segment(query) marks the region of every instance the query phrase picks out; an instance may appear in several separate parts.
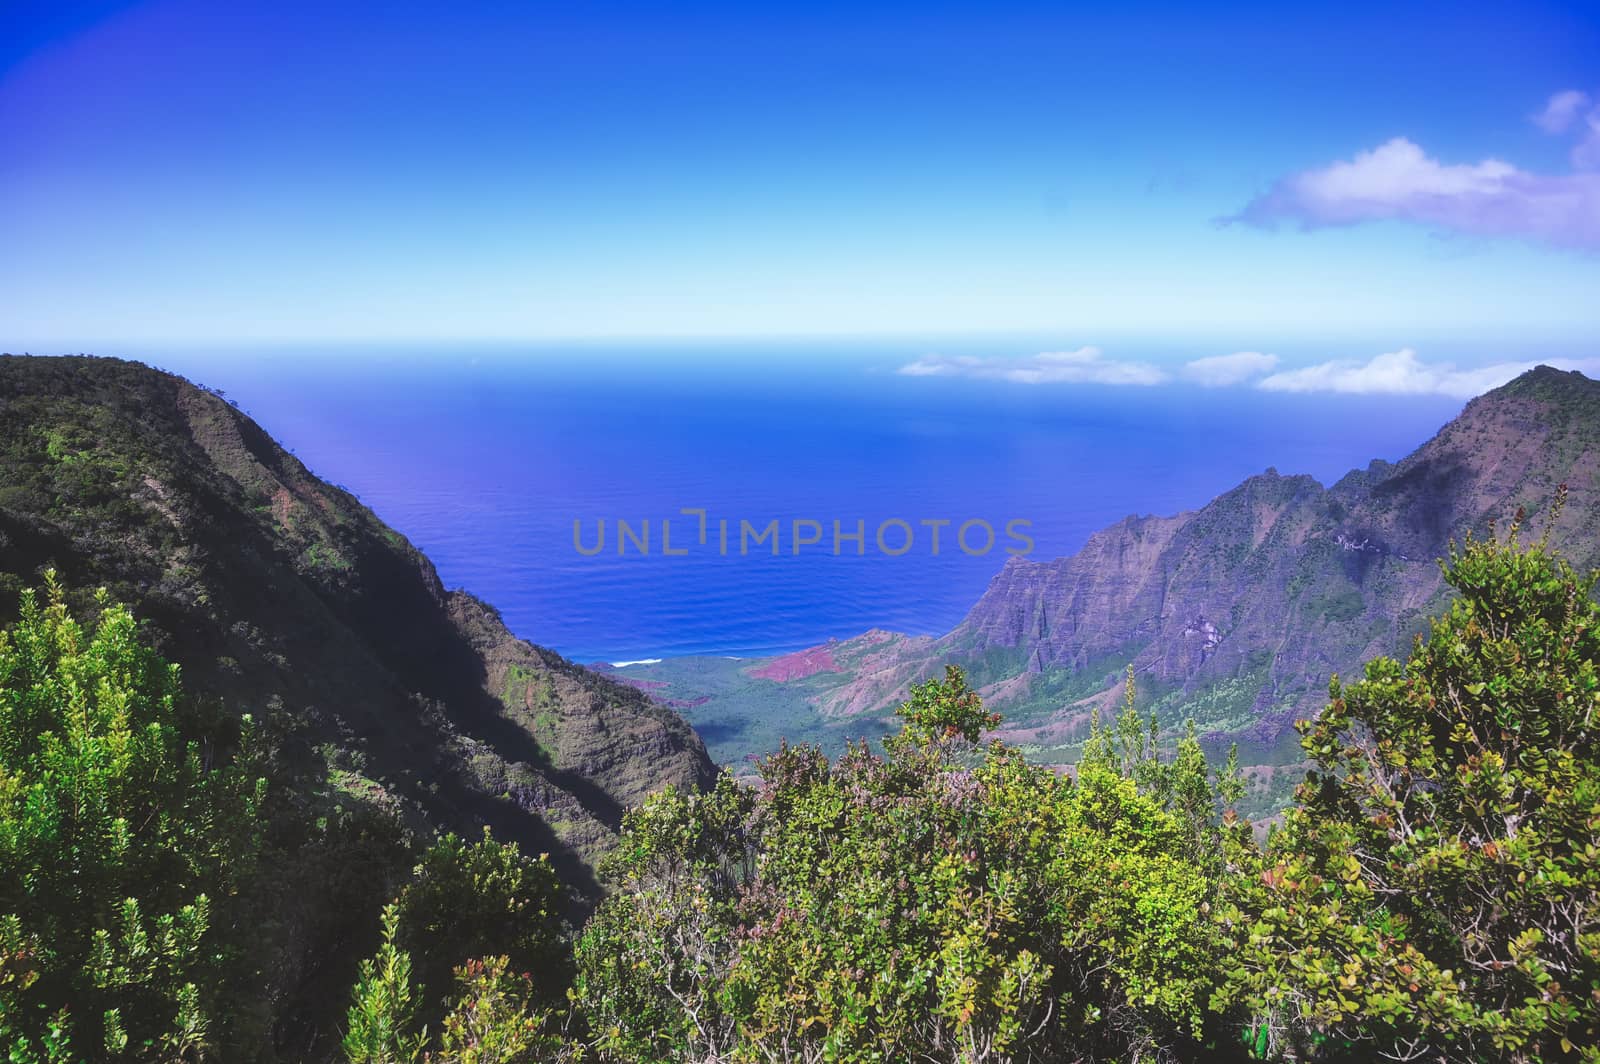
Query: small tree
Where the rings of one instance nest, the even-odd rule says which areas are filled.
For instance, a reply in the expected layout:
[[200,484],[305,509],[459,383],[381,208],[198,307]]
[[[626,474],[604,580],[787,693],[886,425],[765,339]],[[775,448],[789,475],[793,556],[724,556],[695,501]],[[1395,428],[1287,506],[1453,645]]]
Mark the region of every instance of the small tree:
[[569,1049],[560,1036],[549,1033],[547,1017],[534,1004],[534,985],[528,976],[511,973],[506,956],[470,961],[456,969],[458,996],[443,1022],[439,1052],[428,1054],[429,1064],[529,1064],[563,1059]]
[[343,1048],[350,1064],[415,1064],[420,1061],[427,1042],[426,1030],[417,1030],[415,1018],[421,989],[412,986],[410,955],[396,944],[399,920],[398,906],[391,902],[382,913],[382,941],[377,955],[361,963],[358,983],[353,990]]
[[617,887],[591,918],[577,944],[575,998],[595,1036],[598,1047],[619,1060],[712,1060],[729,1051],[736,1035],[737,1009],[727,983],[737,951],[738,901],[754,874],[759,831],[755,818],[755,793],[724,774],[710,794],[686,793],[668,785],[625,816],[618,848],[602,862],[602,871]]
[[559,911],[561,897],[560,884],[547,858],[526,858],[514,842],[498,843],[485,827],[481,840],[471,844],[454,834],[443,835],[428,847],[396,902],[399,919],[398,941],[416,959],[417,979],[437,993],[420,997],[423,1020],[433,1024],[443,1013],[445,988],[451,986],[455,967],[480,958],[504,955],[509,972],[533,977],[532,990],[546,1006],[559,1000],[570,981],[570,953]]
[[1238,765],[1237,744],[1232,747],[1224,767],[1213,775],[1197,736],[1193,720],[1186,721],[1183,735],[1178,739],[1170,761],[1162,761],[1159,723],[1153,711],[1146,719],[1137,708],[1136,673],[1131,665],[1126,669],[1122,705],[1113,723],[1103,724],[1098,706],[1092,712],[1089,733],[1077,768],[1080,775],[1099,772],[1133,781],[1140,794],[1153,798],[1186,825],[1190,841],[1189,857],[1213,865],[1221,858],[1216,842],[1217,815],[1227,813],[1247,789]]
[[1379,657],[1357,684],[1332,683],[1328,709],[1304,731],[1304,746],[1316,765],[1264,860],[1238,880],[1250,917],[1239,924],[1237,984],[1258,1018],[1251,1035],[1261,1051],[1406,1059],[1549,1061],[1571,1054],[1600,1060],[1600,609],[1592,598],[1597,574],[1581,577],[1543,542],[1523,549],[1514,526],[1507,541],[1470,539],[1442,565],[1447,581],[1460,595],[1404,663]]
[[182,1060],[196,1057],[209,1043],[215,991],[225,975],[228,949],[214,908],[229,899],[259,846],[255,812],[266,783],[213,764],[214,753],[179,733],[179,673],[140,642],[132,614],[100,595],[98,619],[87,629],[71,616],[53,574],[47,577],[44,606],[32,591],[24,592],[17,626],[0,636],[0,1037],[14,1062],[66,1059]]
[[896,715],[904,722],[902,734],[892,739],[890,743],[947,744],[959,742],[970,745],[976,743],[983,731],[994,727],[1002,720],[999,714],[986,711],[979,694],[968,687],[963,670],[949,663],[943,680],[931,679],[911,687],[909,699],[896,709]]

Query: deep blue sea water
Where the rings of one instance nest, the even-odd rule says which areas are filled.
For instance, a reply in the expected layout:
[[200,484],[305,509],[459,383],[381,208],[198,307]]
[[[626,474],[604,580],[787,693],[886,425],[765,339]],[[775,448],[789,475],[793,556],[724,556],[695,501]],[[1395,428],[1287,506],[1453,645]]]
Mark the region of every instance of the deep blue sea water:
[[[942,633],[958,622],[1005,560],[1007,521],[1028,520],[1036,560],[1070,553],[1093,531],[1130,513],[1171,513],[1196,507],[1267,466],[1331,481],[1376,457],[1398,459],[1430,436],[1463,405],[1451,399],[1299,396],[1184,386],[1027,385],[896,375],[904,351],[791,347],[750,350],[578,348],[533,351],[477,350],[395,356],[367,351],[147,358],[226,392],[320,476],[347,487],[431,556],[448,585],[466,587],[498,607],[514,631],[580,661],[620,661],[698,653],[748,655],[793,649],[879,627],[914,633]],[[873,531],[890,517],[906,521],[915,535],[910,551],[894,557],[879,552]],[[997,540],[987,555],[968,555],[953,542],[957,526],[973,519],[990,523]],[[616,554],[616,520],[652,525],[651,554]],[[765,543],[739,555],[739,522],[758,528],[779,521],[782,553],[774,558]],[[791,553],[794,520],[817,521],[823,542]],[[587,557],[574,548],[573,521],[593,548],[598,522],[607,522],[606,550]],[[833,521],[847,533],[866,525],[865,555],[848,539],[833,554]],[[663,556],[660,523],[670,517],[674,549],[689,548],[687,556]],[[698,521],[682,508],[707,510],[709,542],[698,544]],[[925,521],[948,520],[935,556]],[[731,522],[728,556],[718,553],[718,520]],[[885,543],[898,550],[906,532],[891,525]],[[983,546],[982,526],[972,526],[967,545]]]

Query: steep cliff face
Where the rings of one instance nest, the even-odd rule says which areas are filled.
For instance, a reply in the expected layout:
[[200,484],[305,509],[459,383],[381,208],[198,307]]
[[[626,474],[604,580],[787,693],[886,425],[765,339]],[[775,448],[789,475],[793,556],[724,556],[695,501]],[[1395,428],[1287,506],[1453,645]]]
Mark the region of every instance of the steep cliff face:
[[1185,525],[1181,519],[1131,517],[1092,536],[1077,555],[1044,563],[1030,563],[1021,558],[1011,558],[949,640],[974,653],[993,647],[1026,647],[1028,671],[1039,672],[1052,667],[1083,668],[1115,647],[1155,635],[1152,620],[1162,614],[1164,589],[1159,566]]
[[[1380,461],[1326,489],[1309,477],[1267,473],[1251,478],[1199,510],[1167,518],[1131,517],[1096,534],[1074,556],[1041,563],[1012,558],[956,630],[928,646],[902,645],[879,674],[921,676],[943,661],[962,661],[982,679],[1001,708],[1070,712],[1073,702],[1108,690],[1129,663],[1171,722],[1190,714],[1203,726],[1271,743],[1294,718],[1316,712],[1332,673],[1350,674],[1376,654],[1398,652],[1444,602],[1437,559],[1468,530],[1483,534],[1493,520],[1505,529],[1520,507],[1543,522],[1560,484],[1569,485],[1569,501],[1551,537],[1582,565],[1600,558],[1600,382],[1542,367],[1474,401],[1431,440],[1395,466]],[[818,699],[823,712],[871,711],[901,693],[859,676]]]
[[0,611],[14,608],[14,591],[53,566],[70,588],[107,587],[146,620],[162,651],[181,664],[188,687],[243,713],[279,710],[300,719],[346,771],[375,782],[430,820],[463,831],[487,823],[535,850],[550,850],[580,890],[594,889],[586,867],[609,845],[623,810],[666,782],[695,788],[714,774],[700,739],[679,717],[634,690],[512,636],[494,610],[466,593],[444,589],[430,561],[347,492],[321,481],[224,399],[169,374],[113,359],[4,357],[0,369]]
[[[1141,698],[1171,728],[1190,718],[1216,742],[1238,739],[1264,772],[1299,759],[1291,722],[1321,710],[1332,674],[1351,675],[1374,655],[1399,653],[1446,601],[1437,561],[1468,530],[1482,535],[1493,520],[1503,532],[1521,506],[1542,531],[1558,486],[1567,483],[1571,495],[1551,538],[1579,565],[1600,563],[1600,382],[1543,367],[1473,401],[1431,440],[1398,464],[1377,461],[1326,489],[1310,477],[1264,472],[1196,510],[1169,517],[1130,517],[1091,536],[1079,553],[1050,561],[1009,560],[959,626],[935,641],[875,632],[830,646],[828,670],[758,681],[768,663],[744,663],[746,684],[720,676],[729,666],[711,661],[666,663],[625,672],[686,703],[711,691],[689,714],[709,724],[730,720],[722,698],[768,705],[798,726],[814,715],[806,735],[835,745],[904,698],[908,684],[936,674],[946,662],[960,663],[1007,720],[1007,735],[1046,761],[1072,761],[1093,708],[1115,705],[1126,667],[1135,669]],[[731,761],[739,733],[717,732],[716,753]],[[1262,784],[1274,802],[1286,795],[1291,772]]]
[[[1147,685],[1189,684],[1239,675],[1269,663],[1280,678],[1317,673],[1331,640],[1364,648],[1371,639],[1348,628],[1360,594],[1344,549],[1331,525],[1328,493],[1309,476],[1283,477],[1272,471],[1250,479],[1198,511],[1164,519],[1130,519],[1095,536],[1081,553],[1055,562],[1014,564],[1005,585],[997,579],[966,620],[942,642],[955,654],[996,645],[1027,647],[1029,672],[1081,671],[1112,659],[1119,665],[1131,663]],[[1254,708],[1263,711],[1279,700],[1281,682],[1264,684]]]

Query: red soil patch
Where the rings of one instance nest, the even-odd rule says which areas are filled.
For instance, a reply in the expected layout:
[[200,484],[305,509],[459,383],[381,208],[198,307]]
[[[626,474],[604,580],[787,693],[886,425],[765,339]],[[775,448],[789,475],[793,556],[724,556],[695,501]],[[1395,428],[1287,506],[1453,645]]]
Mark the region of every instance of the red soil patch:
[[273,495],[271,504],[274,517],[279,526],[286,530],[290,529],[293,516],[299,504],[288,488],[280,485]]
[[751,671],[750,676],[782,682],[803,678],[822,672],[841,672],[833,658],[830,645],[823,645],[779,657],[758,669]]

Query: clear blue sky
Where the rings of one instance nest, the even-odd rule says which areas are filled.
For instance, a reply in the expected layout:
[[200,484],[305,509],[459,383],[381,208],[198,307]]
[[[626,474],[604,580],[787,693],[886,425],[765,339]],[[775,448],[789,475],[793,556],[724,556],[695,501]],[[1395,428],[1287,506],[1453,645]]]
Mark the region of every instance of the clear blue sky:
[[1076,345],[1137,331],[1226,335],[1248,344],[1347,333],[1391,337],[1396,348],[1430,334],[1585,343],[1600,334],[1600,7],[1533,3],[1163,5],[885,4],[335,3],[163,0],[159,2],[0,4],[0,349],[112,349],[119,345],[700,335],[1024,332],[1057,334]]

